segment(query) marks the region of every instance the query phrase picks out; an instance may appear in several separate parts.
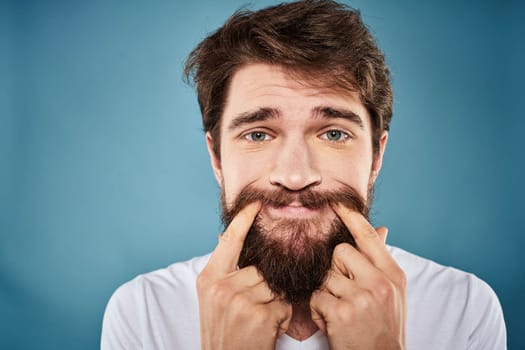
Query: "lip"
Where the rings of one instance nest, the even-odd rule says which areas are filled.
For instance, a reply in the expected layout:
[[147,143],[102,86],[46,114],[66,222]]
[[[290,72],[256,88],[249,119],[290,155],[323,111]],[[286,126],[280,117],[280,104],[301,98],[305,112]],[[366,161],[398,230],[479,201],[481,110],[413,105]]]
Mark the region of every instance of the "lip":
[[291,204],[291,205],[280,207],[266,207],[265,210],[270,218],[275,219],[280,219],[284,218],[291,219],[310,219],[316,217],[318,217],[321,212],[321,209],[312,209],[299,205]]

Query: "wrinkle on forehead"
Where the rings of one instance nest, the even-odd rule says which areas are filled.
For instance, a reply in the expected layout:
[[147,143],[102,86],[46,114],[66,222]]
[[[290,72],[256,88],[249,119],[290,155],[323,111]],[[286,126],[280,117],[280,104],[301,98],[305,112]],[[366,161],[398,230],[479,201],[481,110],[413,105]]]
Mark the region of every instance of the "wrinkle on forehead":
[[[252,92],[270,87],[287,89],[300,90],[306,96],[327,95],[351,97],[357,101],[363,102],[357,88],[350,86],[341,87],[336,81],[334,72],[330,74],[334,76],[334,79],[327,79],[327,73],[290,68],[279,65],[273,65],[262,63],[254,63],[243,66],[236,71],[232,77],[232,82],[229,87],[231,92],[233,84],[241,80],[248,82],[244,88],[249,90],[251,85],[256,85],[251,87]],[[250,75],[255,71],[260,71],[264,70],[279,74],[284,83],[275,81],[270,84],[260,85],[260,81],[254,77],[250,79]],[[235,78],[247,74],[248,78],[238,79]],[[267,95],[272,97],[272,94]]]

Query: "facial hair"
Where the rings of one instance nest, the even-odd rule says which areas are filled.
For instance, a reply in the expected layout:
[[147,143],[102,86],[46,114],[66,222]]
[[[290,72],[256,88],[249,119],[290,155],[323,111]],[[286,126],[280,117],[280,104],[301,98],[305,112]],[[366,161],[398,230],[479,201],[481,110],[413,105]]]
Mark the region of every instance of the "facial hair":
[[[319,219],[279,219],[270,228],[262,225],[259,213],[247,234],[238,263],[239,268],[254,265],[262,275],[271,291],[277,296],[292,304],[307,302],[314,291],[320,288],[331,265],[333,249],[340,243],[348,243],[356,247],[355,241],[351,233],[337,216],[329,225],[323,225]],[[228,209],[223,193],[221,194],[222,214],[222,221],[226,228],[240,210],[252,202],[259,201],[265,206],[280,208],[296,202],[309,209],[323,209],[339,203],[360,213],[368,219],[370,202],[372,198],[372,186],[369,192],[367,201],[352,187],[346,185],[335,191],[316,191],[309,189],[300,192],[290,191],[283,188],[273,191],[261,190],[248,185],[243,189]]]

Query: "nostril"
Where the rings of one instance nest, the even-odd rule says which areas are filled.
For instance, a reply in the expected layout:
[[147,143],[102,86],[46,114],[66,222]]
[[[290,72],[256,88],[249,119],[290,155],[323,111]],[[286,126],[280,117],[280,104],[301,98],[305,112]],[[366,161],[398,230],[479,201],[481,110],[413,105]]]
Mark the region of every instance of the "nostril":
[[298,191],[321,184],[321,175],[313,161],[309,146],[299,138],[294,138],[294,140],[288,139],[287,141],[275,155],[273,168],[269,176],[269,180],[270,184],[282,187],[291,191]]

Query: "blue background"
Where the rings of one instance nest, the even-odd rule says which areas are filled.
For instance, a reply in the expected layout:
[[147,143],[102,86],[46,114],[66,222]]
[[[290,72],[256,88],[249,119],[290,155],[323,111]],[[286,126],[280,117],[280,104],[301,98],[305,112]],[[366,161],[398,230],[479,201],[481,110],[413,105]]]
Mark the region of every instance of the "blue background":
[[[0,10],[0,349],[97,349],[106,300],[119,285],[139,274],[212,250],[221,227],[218,218],[218,189],[210,169],[194,91],[182,82],[183,59],[204,36],[218,26],[245,1],[66,1],[1,1]],[[472,272],[489,282],[499,295],[507,322],[510,349],[525,348],[525,267],[522,249],[525,242],[522,134],[525,129],[524,112],[525,12],[519,1],[363,1],[352,1],[376,35],[392,70],[395,93],[394,118],[384,166],[376,191],[374,223],[390,226],[389,243],[443,263]],[[272,3],[263,0],[252,7],[257,8]]]

